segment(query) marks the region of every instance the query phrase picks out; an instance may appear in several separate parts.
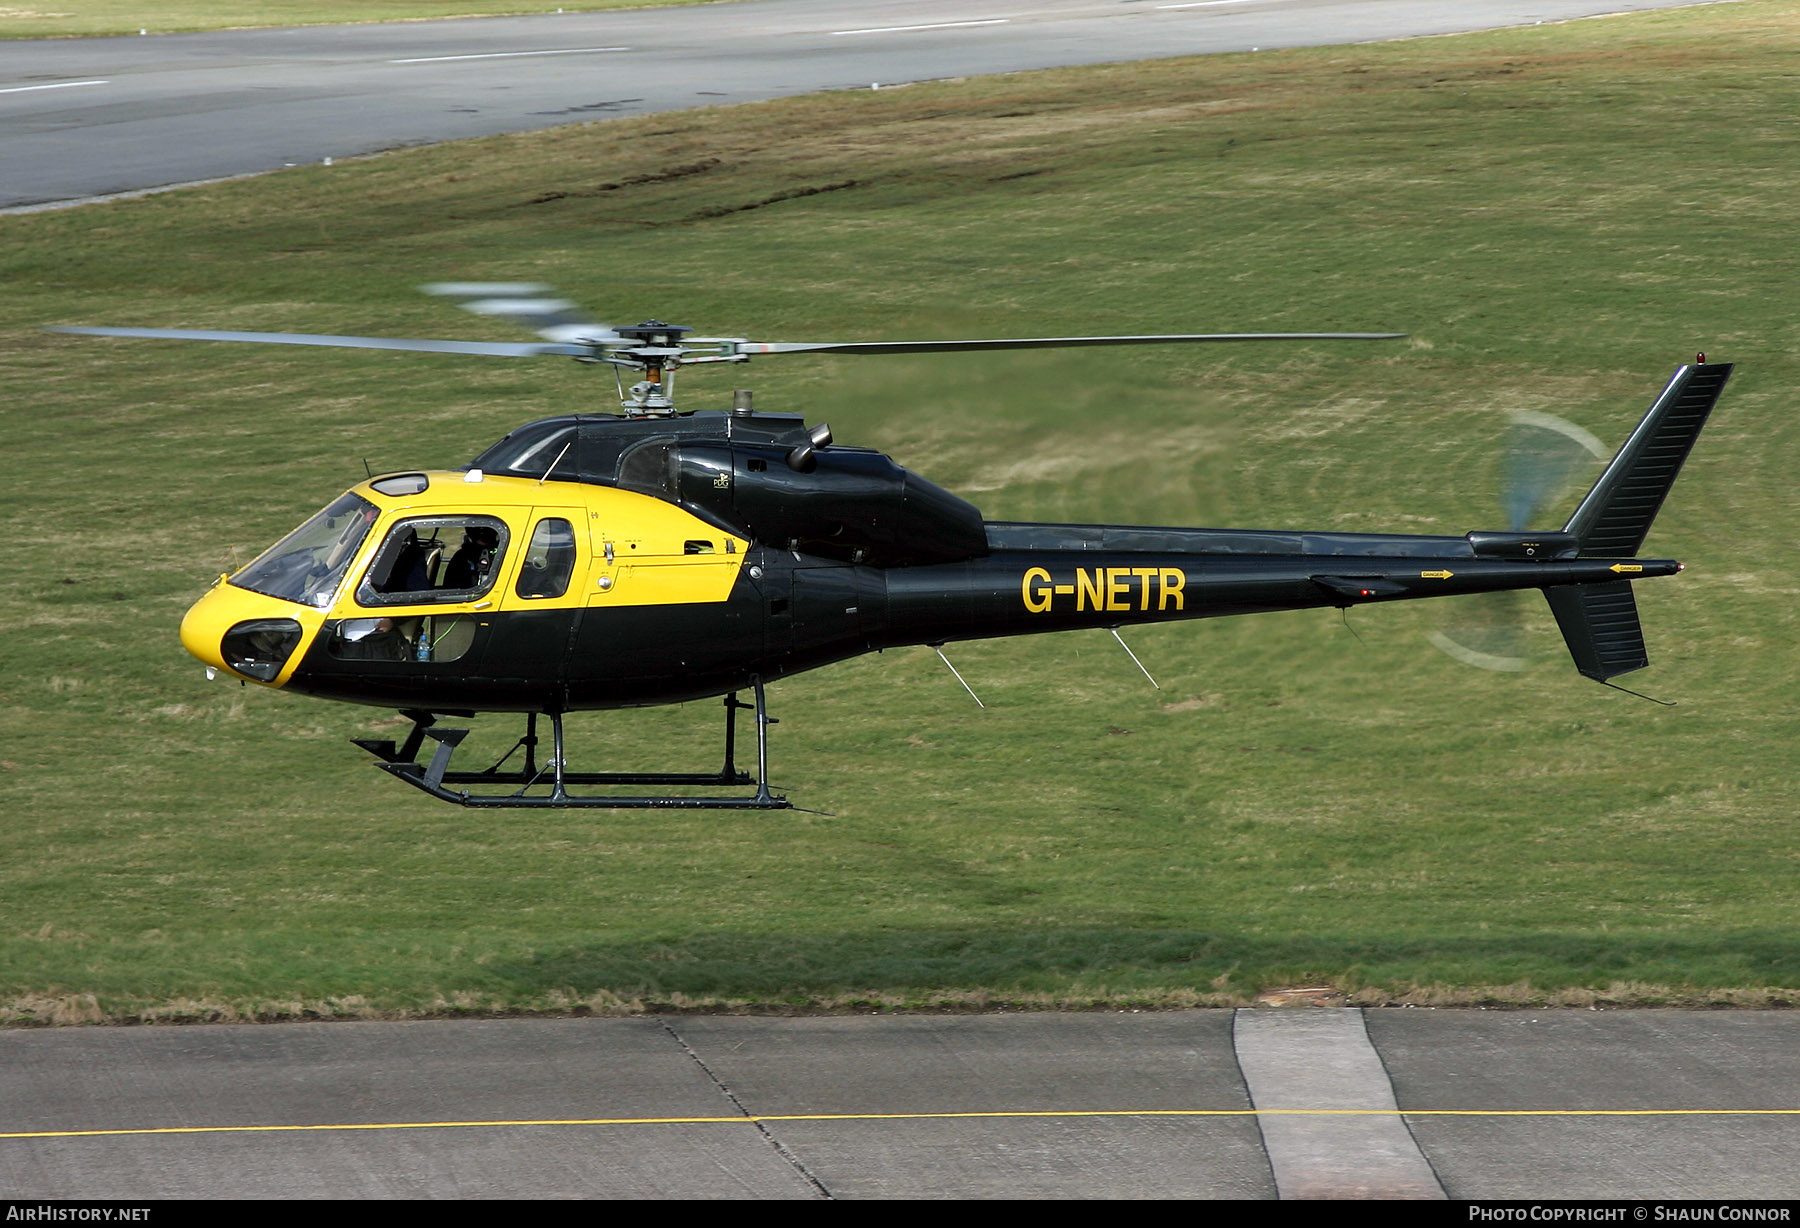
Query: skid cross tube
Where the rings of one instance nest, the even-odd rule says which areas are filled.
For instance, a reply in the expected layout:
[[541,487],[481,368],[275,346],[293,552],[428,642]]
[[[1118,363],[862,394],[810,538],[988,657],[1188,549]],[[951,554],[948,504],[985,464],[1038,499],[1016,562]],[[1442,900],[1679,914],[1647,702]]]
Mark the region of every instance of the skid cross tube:
[[[717,772],[673,773],[581,772],[567,770],[562,712],[547,712],[553,726],[551,759],[539,766],[535,759],[537,713],[528,714],[526,732],[501,760],[485,771],[450,772],[449,761],[470,730],[435,727],[431,714],[414,712],[415,726],[406,748],[415,753],[424,738],[437,744],[428,765],[394,753],[391,741],[383,747],[365,746],[383,760],[377,766],[436,798],[465,806],[495,808],[732,809],[792,809],[786,797],[771,792],[768,783],[768,726],[779,723],[768,715],[761,678],[753,680],[755,703],[746,705],[735,693],[725,696],[726,724],[724,764]],[[741,709],[755,712],[757,743],[756,792],[751,796],[698,795],[594,796],[569,793],[569,786],[636,784],[712,786],[751,784],[751,775],[735,766],[735,717]],[[449,787],[464,784],[517,786],[511,793],[477,793]],[[521,747],[526,752],[520,769],[501,771],[503,766]],[[548,795],[530,793],[531,788],[548,786]]]

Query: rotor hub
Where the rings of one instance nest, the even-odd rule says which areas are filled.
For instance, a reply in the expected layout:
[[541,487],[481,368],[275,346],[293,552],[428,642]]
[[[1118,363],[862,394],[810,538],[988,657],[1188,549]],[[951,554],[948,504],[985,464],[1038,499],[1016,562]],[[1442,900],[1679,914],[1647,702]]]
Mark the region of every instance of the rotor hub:
[[617,336],[630,339],[645,345],[657,347],[679,347],[682,337],[694,331],[690,327],[667,324],[654,319],[632,326],[622,326],[612,329]]

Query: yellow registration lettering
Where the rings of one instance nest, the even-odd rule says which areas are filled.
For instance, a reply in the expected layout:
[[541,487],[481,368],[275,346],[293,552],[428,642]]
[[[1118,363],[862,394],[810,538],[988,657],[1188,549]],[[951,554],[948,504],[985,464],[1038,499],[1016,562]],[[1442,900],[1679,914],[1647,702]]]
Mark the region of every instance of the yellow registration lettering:
[[1077,604],[1077,611],[1083,611],[1089,608],[1090,601],[1094,610],[1104,609],[1102,594],[1104,570],[1096,568],[1091,578],[1087,569],[1079,568],[1076,570]]
[[1157,568],[1131,568],[1131,575],[1139,578],[1140,586],[1139,595],[1140,599],[1139,610],[1146,610],[1150,609],[1151,582],[1158,572]]
[[1026,611],[1032,613],[1044,613],[1050,611],[1052,602],[1051,577],[1047,570],[1035,567],[1027,570],[1023,575],[1021,588],[1022,598]]
[[1181,570],[1173,568],[1162,568],[1159,575],[1160,599],[1159,610],[1169,609],[1172,600],[1174,610],[1184,610],[1184,590],[1185,576]]
[[1107,600],[1104,608],[1108,611],[1123,611],[1129,609],[1126,599],[1129,586],[1125,577],[1131,574],[1130,569],[1122,568],[1106,568],[1106,578]]

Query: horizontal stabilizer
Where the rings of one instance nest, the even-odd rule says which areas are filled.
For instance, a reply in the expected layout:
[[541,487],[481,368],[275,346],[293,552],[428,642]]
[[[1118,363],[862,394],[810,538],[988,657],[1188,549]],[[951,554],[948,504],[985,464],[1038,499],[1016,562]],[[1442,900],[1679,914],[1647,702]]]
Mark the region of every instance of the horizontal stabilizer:
[[1635,556],[1731,372],[1732,363],[1692,364],[1679,369],[1563,529],[1579,540],[1581,557],[1628,558]]
[[1601,584],[1545,588],[1545,594],[1580,674],[1602,683],[1617,675],[1643,668],[1648,664],[1647,651],[1630,581],[1616,581]]

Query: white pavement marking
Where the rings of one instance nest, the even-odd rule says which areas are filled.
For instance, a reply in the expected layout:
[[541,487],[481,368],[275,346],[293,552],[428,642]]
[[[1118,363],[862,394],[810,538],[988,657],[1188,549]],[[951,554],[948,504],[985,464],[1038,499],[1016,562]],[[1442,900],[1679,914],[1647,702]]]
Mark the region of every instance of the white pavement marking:
[[0,94],[4,94],[88,86],[108,85],[111,81],[105,80],[85,80],[36,85],[0,88]]
[[539,56],[607,53],[629,51],[630,47],[620,46],[570,49],[559,49],[498,53],[476,53],[444,56],[392,59],[386,62],[394,64],[436,63],[497,58],[517,58]]
[[836,36],[904,32],[1008,24],[1010,19],[982,19],[964,21],[832,31],[829,36]]
[[[1336,1008],[1268,1009],[1240,1009],[1234,1015],[1233,1038],[1238,1062],[1259,1117],[1265,1147],[1281,1199],[1443,1199],[1447,1196],[1398,1112],[1391,1083],[1368,1035],[1361,1010]],[[1369,1115],[1310,1114],[1291,1110],[1361,1110]]]

